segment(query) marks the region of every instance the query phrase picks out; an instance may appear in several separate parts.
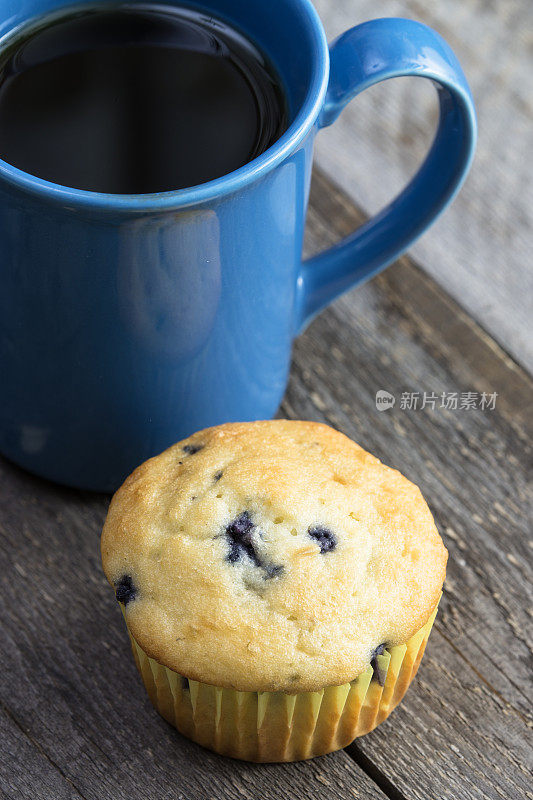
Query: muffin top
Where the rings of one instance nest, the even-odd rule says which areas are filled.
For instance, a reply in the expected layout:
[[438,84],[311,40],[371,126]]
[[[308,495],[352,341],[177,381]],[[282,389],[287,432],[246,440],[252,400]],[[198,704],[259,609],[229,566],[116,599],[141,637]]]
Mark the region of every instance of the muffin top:
[[311,691],[348,682],[367,669],[377,647],[403,643],[426,623],[438,600],[445,575],[447,554],[428,508],[418,488],[342,434],[325,425],[310,422],[270,421],[221,425],[197,433],[137,467],[113,497],[102,534],[102,554],[105,573],[124,608],[128,627],[141,648],[150,656],[183,676],[213,685],[245,691]]

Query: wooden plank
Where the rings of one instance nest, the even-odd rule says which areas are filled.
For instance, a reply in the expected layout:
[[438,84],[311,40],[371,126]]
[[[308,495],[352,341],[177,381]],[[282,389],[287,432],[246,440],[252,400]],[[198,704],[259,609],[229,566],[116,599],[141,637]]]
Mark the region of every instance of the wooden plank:
[[37,796],[35,786],[39,786],[43,796],[57,800],[78,800],[82,797],[75,787],[63,777],[57,767],[26,735],[5,710],[0,709],[0,798],[16,798],[20,800],[34,800]]
[[468,663],[453,641],[442,635],[440,624],[434,633],[418,676],[404,704],[377,730],[348,748],[356,761],[374,777],[384,774],[389,777],[400,795],[413,800],[436,798],[440,800],[470,800],[474,798],[498,798],[504,800],[533,797],[531,778],[532,761],[531,732],[524,717],[490,685],[476,667]]
[[[533,28],[533,4],[528,0],[507,0],[499,3],[480,0],[450,0],[428,3],[410,0],[313,0],[331,39],[353,25],[375,17],[396,16],[415,18],[435,28],[447,39],[457,53],[472,88],[479,119],[479,139],[477,153],[470,176],[455,202],[411,250],[418,263],[522,364],[533,370],[533,332],[531,324],[533,225],[533,162],[522,155],[533,151],[533,108],[530,87],[521,77],[533,71],[533,55],[530,32]],[[384,83],[363,93],[347,107],[335,125],[319,134],[316,145],[317,164],[368,214],[383,206],[414,172],[426,152],[435,124],[436,105],[434,92],[429,83],[410,77]]]
[[0,763],[5,773],[3,788],[6,798],[44,800],[81,797],[85,800],[131,800],[151,798],[166,800],[277,800],[281,797],[315,797],[319,800],[384,800],[385,796],[354,760],[344,752],[306,763],[291,765],[254,765],[221,758],[186,740],[156,714],[149,702],[134,665],[121,615],[102,573],[99,556],[99,536],[109,498],[63,489],[33,477],[0,459],[0,549],[1,579],[0,639],[2,643],[1,699],[20,734],[0,749]]
[[[429,501],[450,553],[447,584],[436,628],[418,683],[391,721],[352,747],[352,754],[374,777],[385,776],[405,798],[476,798],[527,797],[529,788],[527,768],[532,766],[531,737],[531,618],[530,447],[532,382],[410,259],[403,259],[382,276],[345,296],[314,322],[296,345],[291,381],[283,409],[287,415],[330,422],[418,483]],[[312,192],[310,252],[338,238],[361,221],[361,215],[317,173]],[[400,410],[401,392],[463,392],[498,391],[495,411]],[[381,388],[398,398],[394,409],[377,412],[375,394]]]

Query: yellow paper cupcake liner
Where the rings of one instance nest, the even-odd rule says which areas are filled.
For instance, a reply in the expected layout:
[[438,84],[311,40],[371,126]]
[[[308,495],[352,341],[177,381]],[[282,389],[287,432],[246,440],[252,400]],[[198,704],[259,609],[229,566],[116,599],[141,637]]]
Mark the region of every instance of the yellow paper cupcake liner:
[[135,661],[152,702],[161,715],[184,735],[205,747],[225,756],[256,762],[281,762],[307,759],[343,748],[384,721],[403,697],[418,668],[437,612],[436,608],[427,623],[403,645],[391,647],[377,657],[377,676],[371,666],[351,682],[338,686],[328,686],[320,691],[291,694],[280,692],[246,692],[217,687],[185,678],[149,657],[130,634]]

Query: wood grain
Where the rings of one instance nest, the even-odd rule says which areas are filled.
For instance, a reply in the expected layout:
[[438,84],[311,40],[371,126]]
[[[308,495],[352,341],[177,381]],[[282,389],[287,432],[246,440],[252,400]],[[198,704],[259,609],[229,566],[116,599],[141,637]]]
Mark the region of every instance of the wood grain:
[[248,800],[311,796],[320,800],[384,800],[385,795],[348,754],[343,752],[305,763],[290,765],[253,765],[218,757],[184,738],[158,716],[150,704],[135,667],[119,609],[102,574],[99,555],[99,536],[109,498],[62,489],[32,477],[1,459],[0,464],[0,552],[1,574],[0,639],[2,643],[1,701],[8,714],[0,715],[1,724],[9,723],[0,751],[0,789],[8,799],[49,800],[68,798],[128,800]]
[[46,796],[55,800],[78,800],[82,796],[61,773],[58,768],[41,749],[38,744],[32,741],[17,724],[3,707],[0,711],[0,739],[2,747],[0,761],[0,797],[9,797],[32,798],[36,797],[36,784],[42,796]]
[[[450,551],[449,575],[439,618],[419,674],[404,703],[382,727],[341,753],[303,764],[257,766],[219,758],[182,738],[152,710],[134,667],[121,617],[100,568],[98,538],[109,498],[60,488],[31,476],[4,461],[0,462],[0,639],[2,643],[0,789],[6,798],[46,798],[204,800],[277,800],[280,796],[326,800],[369,798],[397,800],[466,800],[531,797],[527,771],[531,764],[531,686],[528,665],[532,636],[527,597],[530,585],[531,548],[527,519],[531,381],[411,260],[403,259],[383,276],[341,299],[311,325],[296,344],[291,380],[282,411],[286,416],[324,420],[339,428],[422,485]],[[399,397],[401,391],[499,391],[495,411],[426,410],[376,412],[374,397],[380,387]],[[352,228],[362,215],[318,173],[313,184],[308,250],[318,249]]]
[[[533,329],[531,323],[533,284],[531,253],[533,249],[533,160],[525,155],[533,152],[533,97],[529,83],[523,76],[533,73],[531,34],[533,27],[533,4],[528,0],[489,2],[482,0],[449,0],[429,3],[418,0],[313,0],[331,40],[351,26],[372,18],[388,16],[415,18],[430,25],[445,37],[457,53],[473,91],[479,122],[478,149],[470,176],[450,208],[410,251],[419,264],[487,330],[513,357],[532,371],[533,367]],[[428,81],[404,77],[372,88],[352,101],[335,124],[317,136],[316,163],[367,213],[372,213],[389,201],[411,176],[427,150],[436,122],[436,95]]]
[[[427,698],[415,690],[389,723],[356,745],[353,752],[362,752],[410,798],[427,797],[431,789],[440,798],[522,797],[528,790],[528,769],[531,765],[531,645],[533,631],[531,623],[531,449],[533,381],[408,259],[403,259],[376,280],[345,296],[315,321],[296,345],[293,371],[284,409],[289,414],[332,423],[420,485],[430,504],[451,555],[446,589],[437,623],[437,635],[429,639],[428,666],[424,663],[419,677]],[[314,183],[308,247],[310,253],[362,221],[361,215],[318,172]],[[498,391],[496,411],[400,410],[398,402],[402,392],[459,392],[468,391]],[[377,412],[374,393],[383,388],[398,398],[394,410]]]

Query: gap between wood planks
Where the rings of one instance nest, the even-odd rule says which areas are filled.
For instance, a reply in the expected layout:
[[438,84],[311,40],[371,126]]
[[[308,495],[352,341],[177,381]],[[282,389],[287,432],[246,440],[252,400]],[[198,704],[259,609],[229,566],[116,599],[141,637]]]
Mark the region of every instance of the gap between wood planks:
[[344,750],[377,786],[389,800],[410,800],[385,774],[358,746],[356,741]]
[[[52,768],[57,774],[57,778],[65,785],[60,787],[56,785],[48,788],[48,791],[56,793],[66,786],[72,790],[80,800],[88,800],[86,798],[71,779],[66,775],[59,765],[53,760],[45,749],[29,732],[25,730],[16,717],[6,705],[0,702],[0,711],[5,715],[6,721],[11,722],[13,726],[28,744],[36,751],[35,756],[40,755]],[[59,800],[58,794],[54,794],[56,795],[49,800]],[[5,747],[7,737],[6,736],[2,741]]]

